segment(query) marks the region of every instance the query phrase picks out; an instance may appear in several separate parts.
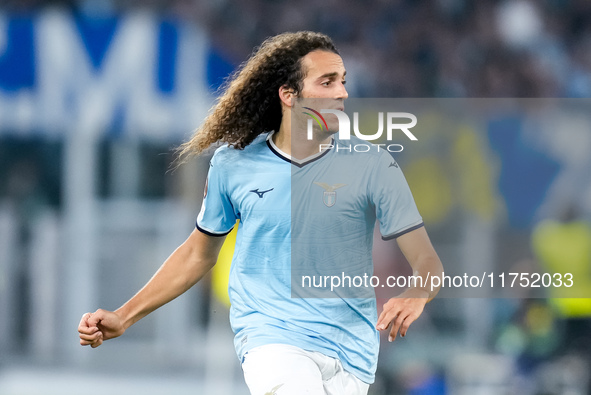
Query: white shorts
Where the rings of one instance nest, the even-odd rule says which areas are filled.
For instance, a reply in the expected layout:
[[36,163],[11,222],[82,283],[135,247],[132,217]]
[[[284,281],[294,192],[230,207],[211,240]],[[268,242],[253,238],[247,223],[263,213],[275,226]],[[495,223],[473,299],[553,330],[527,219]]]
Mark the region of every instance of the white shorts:
[[254,348],[246,353],[242,365],[246,383],[252,395],[368,395],[369,384],[362,381],[352,374],[344,370],[340,361],[318,352],[304,350],[295,346],[280,344],[271,344]]

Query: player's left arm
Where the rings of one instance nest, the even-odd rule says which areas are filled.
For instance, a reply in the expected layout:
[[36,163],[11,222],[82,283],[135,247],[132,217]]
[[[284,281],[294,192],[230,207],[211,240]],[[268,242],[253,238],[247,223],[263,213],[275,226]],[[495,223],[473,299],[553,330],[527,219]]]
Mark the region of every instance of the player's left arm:
[[441,262],[431,243],[424,227],[420,227],[397,238],[397,243],[413,269],[413,276],[420,276],[423,281],[416,281],[416,287],[410,287],[402,293],[386,302],[377,322],[377,330],[390,330],[389,341],[393,341],[398,333],[404,338],[409,327],[421,314],[426,303],[434,298],[440,288],[430,289],[430,277],[442,275],[443,268]]

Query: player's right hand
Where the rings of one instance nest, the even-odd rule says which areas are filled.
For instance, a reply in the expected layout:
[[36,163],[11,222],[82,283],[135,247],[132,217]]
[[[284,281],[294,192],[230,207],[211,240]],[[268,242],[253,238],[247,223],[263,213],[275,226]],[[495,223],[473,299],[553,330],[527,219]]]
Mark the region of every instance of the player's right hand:
[[82,316],[78,329],[80,340],[80,344],[84,346],[89,345],[93,348],[100,346],[103,342],[105,340],[111,339],[122,335],[125,331],[122,320],[116,313],[100,309],[93,313],[87,313]]

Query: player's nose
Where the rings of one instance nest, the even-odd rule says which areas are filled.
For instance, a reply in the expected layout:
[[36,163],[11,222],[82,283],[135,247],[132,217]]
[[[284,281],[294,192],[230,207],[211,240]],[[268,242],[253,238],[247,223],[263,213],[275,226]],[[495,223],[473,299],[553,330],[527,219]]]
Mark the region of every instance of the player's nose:
[[341,81],[339,84],[337,95],[336,99],[343,99],[343,100],[348,98],[348,93],[345,86]]

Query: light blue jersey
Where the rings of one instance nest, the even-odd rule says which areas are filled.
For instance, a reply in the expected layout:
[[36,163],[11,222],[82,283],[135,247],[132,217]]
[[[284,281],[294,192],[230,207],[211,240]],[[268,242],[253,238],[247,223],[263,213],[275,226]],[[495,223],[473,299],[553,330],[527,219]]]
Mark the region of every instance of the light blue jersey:
[[230,321],[235,334],[235,346],[240,360],[252,348],[266,344],[281,343],[319,352],[340,359],[346,369],[368,384],[374,382],[380,336],[376,330],[377,308],[373,289],[346,287],[335,290],[307,287],[302,282],[303,276],[334,275],[352,276],[373,274],[372,253],[373,230],[377,218],[383,238],[395,238],[422,225],[422,221],[403,175],[389,153],[375,149],[365,153],[355,153],[346,147],[362,140],[334,141],[333,146],[302,163],[297,163],[280,151],[269,137],[262,135],[242,151],[225,146],[218,149],[211,160],[204,203],[197,219],[197,228],[206,234],[220,236],[229,233],[238,218],[240,222],[230,275],[229,294],[231,302]]

